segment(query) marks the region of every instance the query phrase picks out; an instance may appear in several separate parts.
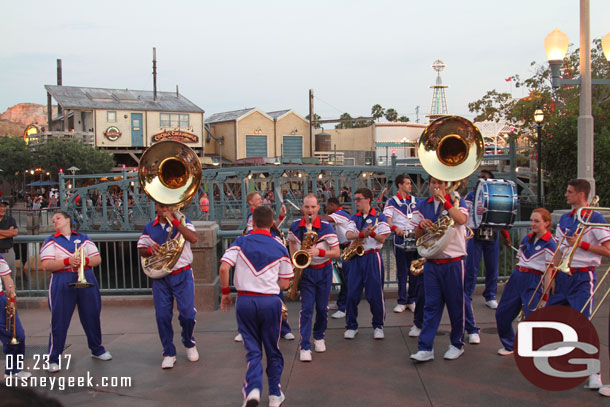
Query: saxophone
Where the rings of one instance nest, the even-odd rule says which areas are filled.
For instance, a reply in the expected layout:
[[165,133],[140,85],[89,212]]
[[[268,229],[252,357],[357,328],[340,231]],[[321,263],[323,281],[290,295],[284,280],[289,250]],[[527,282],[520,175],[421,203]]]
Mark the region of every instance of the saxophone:
[[[357,255],[357,256],[361,256],[365,253],[364,244],[364,240],[367,238],[362,238],[358,237],[357,239],[353,240],[347,248],[343,252],[342,257],[341,255],[343,261],[348,261]],[[377,227],[378,221],[378,217],[372,227],[371,232]]]
[[303,272],[311,263],[311,255],[306,251],[316,245],[318,238],[318,233],[312,230],[312,216],[309,215],[307,230],[301,241],[301,248],[293,254],[291,258],[294,266],[294,277],[288,290],[287,297],[294,301],[297,297],[298,289],[298,285]]

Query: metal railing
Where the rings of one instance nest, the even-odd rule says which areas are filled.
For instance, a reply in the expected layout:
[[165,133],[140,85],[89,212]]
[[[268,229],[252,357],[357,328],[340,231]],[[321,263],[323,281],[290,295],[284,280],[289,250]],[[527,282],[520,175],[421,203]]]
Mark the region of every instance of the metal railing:
[[[102,263],[93,270],[99,284],[101,293],[113,295],[138,294],[148,294],[152,293],[150,281],[141,270],[139,253],[136,246],[140,233],[97,233],[88,235],[96,245],[102,258]],[[48,286],[51,273],[43,270],[40,259],[40,249],[47,236],[37,235],[18,235],[14,240],[15,255],[17,260],[17,264],[15,272],[15,281],[18,294],[29,296],[42,296],[47,294]]]

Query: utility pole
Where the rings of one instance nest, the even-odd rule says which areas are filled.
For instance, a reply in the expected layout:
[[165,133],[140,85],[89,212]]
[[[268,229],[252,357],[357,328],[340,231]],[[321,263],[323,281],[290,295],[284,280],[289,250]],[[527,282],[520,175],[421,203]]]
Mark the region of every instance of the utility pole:
[[309,89],[309,119],[310,141],[310,157],[314,156],[313,152],[314,150],[314,134],[313,128],[314,130],[314,110],[313,93],[313,89]]
[[419,105],[415,107],[416,119],[416,123],[419,123],[419,113],[420,107]]

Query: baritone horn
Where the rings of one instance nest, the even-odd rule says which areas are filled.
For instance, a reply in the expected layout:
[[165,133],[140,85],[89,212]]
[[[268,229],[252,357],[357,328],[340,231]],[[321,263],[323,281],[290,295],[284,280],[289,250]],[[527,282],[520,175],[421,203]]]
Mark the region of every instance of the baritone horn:
[[[142,155],[138,168],[138,178],[144,192],[153,200],[162,205],[184,207],[189,204],[197,192],[201,183],[202,173],[201,163],[196,153],[190,148],[182,143],[174,141],[162,141],[148,148]],[[141,262],[144,273],[152,279],[162,278],[171,272],[173,266],[177,263],[186,242],[185,238],[179,232],[173,239],[170,231],[167,240],[155,255],[148,257],[141,257]],[[179,211],[175,211],[181,224],[186,224],[185,217]]]

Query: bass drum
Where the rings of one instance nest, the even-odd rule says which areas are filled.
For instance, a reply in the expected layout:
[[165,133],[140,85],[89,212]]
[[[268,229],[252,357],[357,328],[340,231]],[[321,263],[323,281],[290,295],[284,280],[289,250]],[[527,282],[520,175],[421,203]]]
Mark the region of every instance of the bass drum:
[[517,217],[518,201],[517,187],[513,181],[501,179],[480,179],[477,185],[473,205],[473,223],[475,228],[485,227],[502,228],[511,227]]

